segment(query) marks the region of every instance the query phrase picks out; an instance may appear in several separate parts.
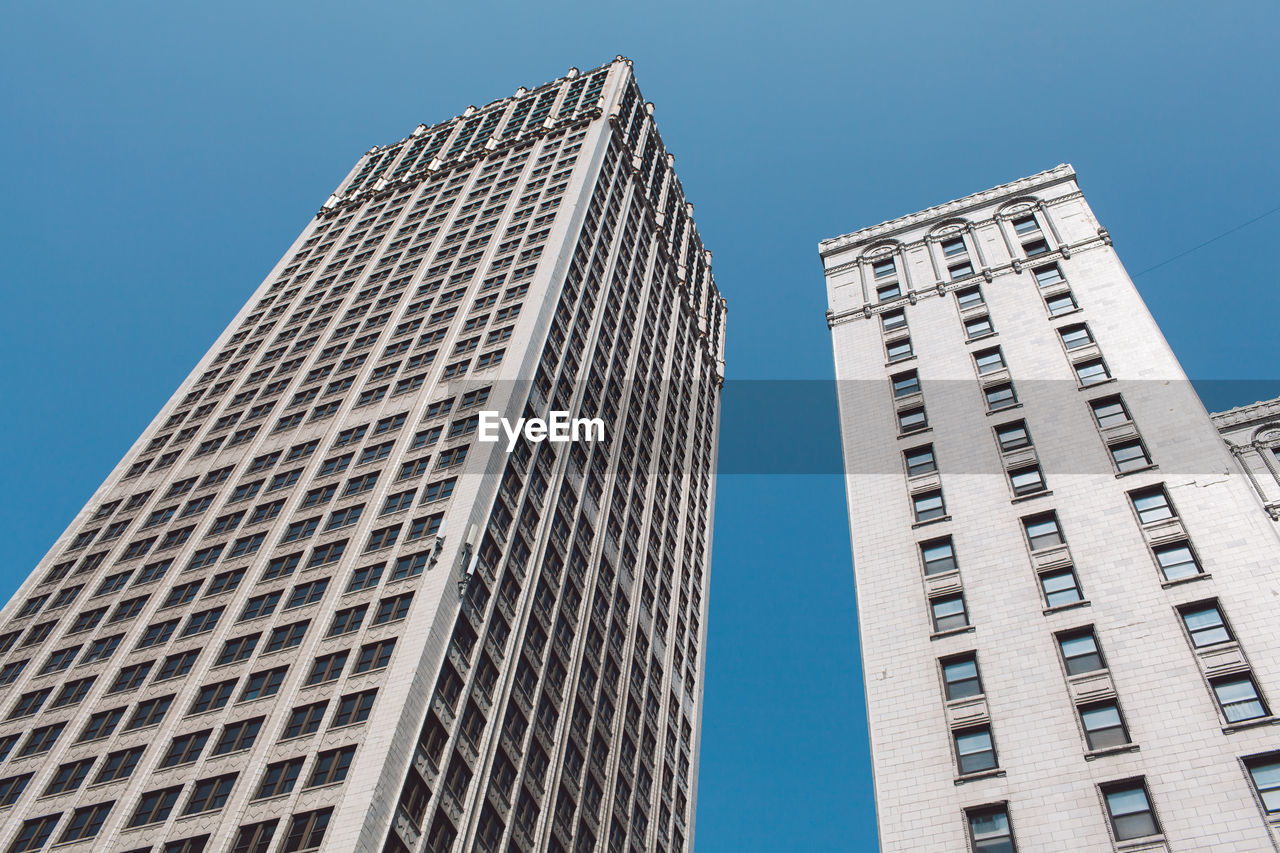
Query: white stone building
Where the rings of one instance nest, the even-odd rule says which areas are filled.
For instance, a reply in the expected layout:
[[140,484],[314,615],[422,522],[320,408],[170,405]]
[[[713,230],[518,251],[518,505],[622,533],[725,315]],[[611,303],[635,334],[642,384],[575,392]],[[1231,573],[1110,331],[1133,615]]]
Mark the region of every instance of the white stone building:
[[1059,168],[821,243],[837,379],[879,827],[882,851],[1275,851],[1280,810],[1280,731],[1271,712],[1280,695],[1280,538],[1224,444],[1082,195],[1070,166]]
[[1270,517],[1280,521],[1280,397],[1239,407],[1212,415],[1212,419],[1247,478],[1256,491]]
[[[299,851],[688,850],[692,848],[725,311],[673,167],[626,59],[478,107],[365,154],[0,614],[0,850],[292,853]],[[480,410],[544,416],[551,409],[604,419],[604,441],[481,443],[476,433]]]

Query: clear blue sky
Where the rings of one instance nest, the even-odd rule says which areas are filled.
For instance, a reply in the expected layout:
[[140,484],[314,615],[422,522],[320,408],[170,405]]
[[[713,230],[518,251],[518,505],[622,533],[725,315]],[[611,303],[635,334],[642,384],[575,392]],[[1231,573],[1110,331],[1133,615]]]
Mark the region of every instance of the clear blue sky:
[[[678,168],[729,305],[728,370],[733,378],[829,378],[831,359],[817,241],[1069,161],[1131,273],[1138,273],[1279,205],[1277,3],[1076,2],[1068,4],[938,3],[632,4],[623,12],[601,3],[333,3],[8,3],[0,14],[6,45],[0,56],[3,278],[0,347],[0,511],[6,543],[0,593],[13,591],[362,152],[464,109],[623,54],[632,58]],[[719,481],[697,834],[698,852],[876,849],[844,498],[837,476],[725,476]],[[1259,380],[1203,387],[1216,409],[1279,394],[1275,246],[1279,212],[1136,279],[1148,303],[1192,378]],[[739,418],[724,428],[742,437],[752,424]]]

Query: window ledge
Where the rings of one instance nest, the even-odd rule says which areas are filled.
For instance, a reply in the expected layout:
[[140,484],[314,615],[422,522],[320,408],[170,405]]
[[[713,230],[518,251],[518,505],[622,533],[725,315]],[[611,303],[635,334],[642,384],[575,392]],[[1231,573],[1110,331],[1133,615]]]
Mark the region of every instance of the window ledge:
[[1152,463],[1123,472],[1117,472],[1114,476],[1118,479],[1132,475],[1158,469],[1159,468],[1158,464]]
[[956,777],[952,782],[957,786],[972,782],[990,778],[997,778],[1006,776],[1006,771],[1002,769],[992,769],[985,771],[961,775]]
[[1113,376],[1106,379],[1086,384],[1078,385],[1077,391],[1085,391],[1118,382],[1118,378]]
[[985,414],[989,417],[998,415],[1021,408],[1025,405],[1019,402],[1017,403],[992,410],[988,410]]
[[994,331],[987,332],[971,337],[967,337],[965,343],[973,343],[986,340],[991,338],[998,337],[998,333]]
[[1017,504],[1039,498],[1052,496],[1054,491],[1045,489],[1015,497],[1011,500],[1011,504]]
[[936,640],[948,637],[971,633],[975,631],[975,625],[966,626],[933,633],[930,636],[930,640]]
[[1270,714],[1266,716],[1242,721],[1228,725],[1222,729],[1224,734],[1230,734],[1241,731],[1273,725],[1280,724],[1280,720]]
[[1045,608],[1041,611],[1046,616],[1057,613],[1085,607],[1091,607],[1091,602],[1087,599],[1082,601]]
[[945,515],[914,523],[911,529],[916,529],[930,525],[952,520],[952,515]]
[[926,427],[905,432],[900,432],[897,437],[899,440],[908,438],[912,438],[916,436],[934,431],[931,426],[926,426]]
[[918,356],[913,355],[900,359],[892,361],[887,361],[884,366],[888,369],[893,369],[900,365],[918,360]]
[[[1117,851],[1137,850],[1154,850],[1166,844],[1166,840],[1164,834],[1155,834],[1117,842],[1116,847]],[[1167,845],[1163,848],[1167,850]]]
[[1102,757],[1113,755],[1139,751],[1140,747],[1137,743],[1130,743],[1096,750],[1089,750],[1085,752],[1084,757],[1086,761],[1092,761]]
[[1163,582],[1161,585],[1162,589],[1169,589],[1178,586],[1199,581],[1212,579],[1212,573],[1204,572],[1184,578]]

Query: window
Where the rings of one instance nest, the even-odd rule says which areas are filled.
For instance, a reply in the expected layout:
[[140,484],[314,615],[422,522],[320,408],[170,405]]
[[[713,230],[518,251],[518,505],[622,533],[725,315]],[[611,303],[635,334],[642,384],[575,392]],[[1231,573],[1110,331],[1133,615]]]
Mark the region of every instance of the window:
[[170,695],[143,701],[138,705],[123,731],[128,731],[153,725],[157,725],[164,717],[172,703],[174,696]]
[[998,766],[990,728],[984,726],[955,732],[954,738],[960,775],[986,771]]
[[0,780],[0,807],[6,807],[14,804],[20,799],[34,773],[27,773],[21,775],[8,777]]
[[925,574],[930,575],[955,570],[957,566],[951,538],[947,538],[921,543],[920,548]]
[[369,552],[392,546],[397,541],[402,525],[397,524],[372,531],[364,551]]
[[221,808],[225,805],[237,777],[237,772],[216,777],[199,780],[194,786],[182,815],[187,815],[216,810]]
[[301,621],[273,629],[263,653],[267,654],[300,645],[310,621]]
[[298,553],[272,559],[263,574],[261,580],[265,581],[292,574],[300,562],[302,553]]
[[267,853],[270,847],[278,821],[278,819],[272,819],[267,821],[246,825],[239,828],[231,853]]
[[1185,605],[1178,610],[1194,647],[1199,648],[1232,641],[1234,638],[1216,601]]
[[912,477],[937,471],[937,467],[932,444],[904,451],[907,475]]
[[110,753],[106,757],[102,766],[93,783],[98,784],[128,778],[136,767],[145,749],[144,745]]
[[1012,383],[1004,382],[983,389],[988,411],[997,411],[1015,406],[1018,402]]
[[199,836],[186,838],[166,842],[160,853],[204,853],[211,835],[206,834]]
[[347,540],[340,541],[314,547],[306,565],[308,569],[337,562],[345,551]]
[[148,626],[135,648],[140,649],[165,643],[171,638],[179,623],[179,619],[174,619]]
[[896,266],[892,257],[873,262],[873,275],[876,280],[887,278],[896,274]]
[[254,799],[259,799],[286,794],[292,791],[294,787],[304,762],[304,758],[301,757],[274,763],[268,765]]
[[247,602],[240,616],[238,622],[271,615],[274,611],[282,595],[281,591],[274,592],[252,597]]
[[996,805],[967,810],[966,814],[971,844],[971,853],[1015,853],[1014,841],[1007,810],[1004,805]]
[[1073,364],[1073,367],[1079,382],[1082,386],[1086,386],[1099,383],[1110,379],[1110,373],[1102,359],[1095,358]]
[[1025,496],[1043,491],[1047,488],[1041,472],[1037,465],[1009,471],[1009,476],[1014,496]]
[[1116,841],[1123,841],[1158,834],[1160,830],[1150,803],[1144,781],[1140,778],[1105,785],[1101,788]]
[[1016,233],[1020,238],[1033,233],[1039,231],[1039,226],[1033,213],[1027,213],[1011,220]]
[[1065,280],[1057,264],[1049,264],[1032,270],[1035,276],[1039,287],[1044,288]]
[[1142,524],[1149,524],[1175,517],[1175,513],[1162,486],[1156,486],[1150,488],[1128,493]]
[[1130,744],[1129,736],[1118,706],[1113,700],[1079,707],[1079,713],[1089,750],[1097,750]]
[[903,338],[890,342],[886,346],[887,359],[891,363],[902,361],[911,358],[913,354],[911,341],[910,338]]
[[973,275],[974,270],[972,265],[968,260],[964,260],[948,266],[948,271],[950,280],[955,281]]
[[922,430],[928,427],[927,417],[923,406],[917,406],[897,412],[900,433],[904,434]]
[[1034,551],[1053,547],[1065,544],[1065,540],[1061,532],[1056,515],[1048,514],[1022,519],[1023,525],[1030,549]]
[[886,312],[881,315],[882,325],[885,332],[892,331],[897,329],[906,328],[907,324],[904,309],[897,309],[897,310]]
[[945,697],[949,701],[980,695],[982,691],[975,654],[970,653],[941,661],[942,667]]
[[1073,569],[1069,568],[1061,570],[1043,573],[1039,578],[1047,606],[1053,608],[1081,602],[1083,598]]
[[388,496],[380,512],[380,515],[391,514],[411,507],[416,494],[416,489],[411,489]]
[[896,298],[902,295],[901,286],[896,282],[877,287],[876,292],[878,302],[885,302]]
[[237,569],[232,571],[224,572],[214,576],[205,592],[205,597],[207,597],[234,590],[238,587],[245,574],[245,569]]
[[229,680],[203,686],[197,694],[188,713],[192,715],[223,708],[228,702],[234,691],[237,679]]
[[1058,641],[1063,661],[1068,675],[1074,675],[1101,670],[1106,667],[1092,629],[1087,628],[1058,635]]
[[1228,676],[1211,680],[1211,684],[1224,716],[1228,722],[1235,723],[1268,716],[1268,711],[1250,674]]
[[408,611],[414,594],[410,592],[404,594],[380,600],[372,624],[378,625],[404,618]]
[[432,515],[414,519],[409,528],[406,538],[406,542],[411,542],[423,538],[435,535],[439,530],[443,522],[443,513],[437,513]]
[[1071,312],[1077,309],[1077,304],[1072,294],[1068,291],[1048,297],[1045,301],[1047,309],[1050,316],[1060,316]]
[[1264,809],[1268,815],[1280,814],[1280,752],[1248,759],[1245,762]]
[[1150,467],[1152,463],[1145,448],[1140,440],[1132,440],[1118,444],[1109,446],[1109,451],[1118,472],[1125,473]]
[[327,702],[323,701],[293,709],[280,739],[285,740],[313,733],[318,730],[327,707]]
[[974,308],[985,303],[980,287],[974,286],[965,288],[956,291],[957,304],[961,311]]
[[245,702],[274,695],[279,691],[289,667],[284,666],[251,674],[241,692],[238,701]]
[[348,746],[339,749],[322,752],[318,755],[310,778],[307,785],[308,788],[337,783],[342,781],[346,778],[356,750],[356,746]]
[[224,610],[222,606],[194,613],[189,617],[180,636],[184,638],[212,630],[217,624]]
[[[330,516],[325,528],[326,532],[332,530],[355,524],[361,516],[364,508],[364,504],[361,504],[334,511]],[[412,492],[410,492],[410,499],[412,496]]]
[[1086,325],[1081,323],[1065,326],[1058,329],[1064,346],[1068,351],[1087,346],[1095,341],[1094,340]]
[[77,742],[82,743],[106,737],[112,734],[125,713],[124,707],[114,709],[93,714],[89,719]]
[[1203,570],[1187,542],[1182,542],[1153,548],[1154,555],[1166,581],[1174,581],[1193,577],[1202,574]]
[[326,578],[297,585],[293,589],[285,605],[285,610],[315,603],[322,598],[330,581]]
[[297,814],[292,817],[281,853],[297,853],[318,849],[323,840],[333,809],[331,808]]
[[1032,445],[1027,428],[1024,421],[1018,421],[996,427],[996,434],[1001,452],[1009,452]]
[[374,703],[377,691],[376,689],[354,694],[349,694],[342,697],[336,709],[331,728],[335,728],[362,722],[367,719]]
[[173,767],[192,762],[198,759],[212,732],[211,728],[202,731],[190,733],[176,737],[172,740],[170,747],[159,763],[160,768]]
[[917,523],[941,518],[946,515],[945,507],[941,490],[936,489],[925,492],[913,494],[912,499],[914,515]]
[[969,341],[989,335],[994,334],[994,329],[990,320],[989,316],[984,315],[979,317],[974,318],[965,321],[964,325],[966,337]]
[[226,641],[220,654],[215,660],[214,665],[223,665],[244,660],[252,655],[261,634],[257,633],[232,639]]
[[969,626],[964,599],[960,593],[931,599],[930,604],[934,632],[939,633]]
[[334,615],[327,637],[332,637],[358,630],[362,624],[369,605],[362,605],[337,611]]
[[63,764],[58,767],[54,775],[41,795],[46,796],[77,790],[87,776],[96,758],[87,758],[77,761]]
[[211,752],[212,757],[246,749],[252,748],[264,720],[264,716],[252,719],[233,723],[226,725],[221,736]]
[[279,544],[284,544],[307,538],[314,534],[319,525],[321,518],[319,516],[294,522],[288,525],[281,539]]
[[1094,416],[1100,428],[1105,428],[1131,422],[1131,418],[1120,397],[1114,396],[1091,401],[1091,408]]
[[362,647],[353,670],[353,674],[358,674],[383,668],[387,665],[393,653],[396,640],[392,639],[366,645]]
[[149,792],[143,794],[135,811],[128,823],[130,828],[167,820],[182,790],[182,785]]
[[376,587],[380,581],[385,567],[385,562],[374,565],[358,568],[353,573],[346,592],[351,592]]
[[312,668],[304,682],[304,686],[311,686],[334,680],[340,677],[348,657],[348,652],[344,650],[316,658]]
[[61,818],[62,812],[56,814],[25,820],[20,830],[5,853],[24,853],[41,850],[45,846],[55,827]]
[[920,386],[917,371],[913,370],[891,376],[894,397],[899,398],[920,392]]

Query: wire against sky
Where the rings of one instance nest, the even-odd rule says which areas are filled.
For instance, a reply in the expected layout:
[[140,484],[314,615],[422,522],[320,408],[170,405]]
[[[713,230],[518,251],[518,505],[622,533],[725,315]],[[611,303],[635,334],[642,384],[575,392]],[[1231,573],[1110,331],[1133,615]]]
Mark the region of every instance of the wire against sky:
[[1132,275],[1133,278],[1137,278],[1183,257],[1193,253],[1219,240],[1253,224],[1275,213],[1280,210],[1279,205],[1255,217],[1182,252]]

